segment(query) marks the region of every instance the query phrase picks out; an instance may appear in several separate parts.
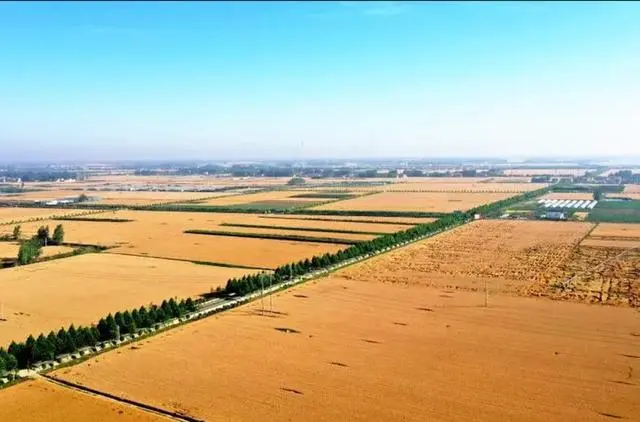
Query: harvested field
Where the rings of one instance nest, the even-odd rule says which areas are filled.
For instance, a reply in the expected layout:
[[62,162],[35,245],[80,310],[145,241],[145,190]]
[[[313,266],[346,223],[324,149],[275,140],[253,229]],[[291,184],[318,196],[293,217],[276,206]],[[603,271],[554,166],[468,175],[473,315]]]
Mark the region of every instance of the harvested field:
[[[357,266],[350,267],[340,272],[345,278],[413,285],[423,285],[458,290],[482,291],[486,283],[491,292],[525,295],[548,296],[558,299],[635,306],[640,306],[640,258],[632,254],[607,263],[613,257],[625,251],[617,248],[597,248],[587,247],[582,240],[594,226],[589,223],[563,222],[486,220],[471,223],[446,233],[372,259]],[[600,293],[604,285],[607,290],[606,296]]]
[[57,216],[65,216],[83,214],[87,212],[86,210],[45,208],[27,208],[5,207],[0,207],[0,225],[13,224],[41,219],[50,218]]
[[[20,244],[16,242],[0,242],[0,258],[16,258],[20,247]],[[48,246],[42,248],[42,252],[41,257],[49,257],[61,254],[68,253],[73,251],[73,247],[63,246]]]
[[385,192],[332,203],[315,207],[311,209],[324,210],[394,211],[425,212],[452,212],[458,210],[463,211],[478,206],[508,198],[516,194],[506,193],[447,193],[437,192],[427,193],[413,192],[409,193],[391,192]]
[[94,323],[109,313],[158,302],[171,297],[195,297],[225,284],[228,279],[252,272],[252,270],[216,267],[176,261],[100,253],[76,256],[58,260],[1,270],[2,300],[5,321],[0,321],[0,345],[4,346],[13,340],[24,340],[27,336],[58,329],[63,326]]
[[167,419],[129,406],[61,387],[49,382],[38,380],[40,381],[27,381],[7,389],[0,391],[0,421],[21,422],[46,421],[51,422],[84,422],[89,421],[112,422],[158,422],[167,421]]
[[524,169],[504,169],[503,172],[505,176],[533,176],[546,175],[561,176],[565,175],[570,176],[583,176],[587,171],[587,169],[577,168],[558,169],[548,168],[526,168]]
[[404,284],[415,284],[447,288],[476,290],[483,289],[485,280],[492,291],[519,292],[536,283],[551,283],[562,278],[563,273],[560,267],[574,248],[594,225],[587,223],[528,221],[482,220],[465,225],[448,232],[373,259],[340,272],[344,277]]
[[166,409],[178,409],[193,417],[208,420],[265,420],[368,421],[445,421],[458,420],[501,421],[603,421],[609,416],[632,421],[640,414],[638,369],[640,350],[640,315],[632,309],[597,307],[527,298],[494,296],[488,309],[481,307],[483,294],[350,280],[336,277],[299,287],[273,297],[273,312],[261,316],[259,302],[193,323],[135,344],[136,350],[111,351],[79,365],[54,372],[55,377]]
[[[218,236],[198,236],[184,234],[185,230],[193,229],[226,230],[222,223],[262,224],[266,221],[276,221],[260,219],[258,215],[184,212],[135,211],[112,211],[99,214],[101,218],[125,219],[134,221],[124,223],[73,221],[48,221],[32,224],[24,224],[21,229],[25,235],[34,234],[40,225],[63,223],[66,241],[74,243],[115,247],[110,252],[156,257],[203,261],[264,268],[273,268],[294,261],[344,249],[347,245],[315,244],[306,242],[257,239],[235,239]],[[381,225],[363,225],[374,231],[381,231],[396,226]],[[351,228],[351,223],[337,223],[332,227],[341,228]],[[11,234],[12,226],[6,226],[3,230],[0,226],[0,233]],[[298,223],[302,227],[314,226],[316,222],[311,223],[302,221]],[[318,222],[318,228],[327,228],[326,223]],[[397,226],[399,231],[407,226]],[[286,224],[292,226],[297,224]]]
[[593,193],[587,192],[553,192],[546,194],[539,199],[562,200],[594,200]]
[[625,185],[625,187],[623,192],[626,193],[632,193],[632,194],[636,193],[640,193],[640,185],[638,184],[631,184],[629,185]]

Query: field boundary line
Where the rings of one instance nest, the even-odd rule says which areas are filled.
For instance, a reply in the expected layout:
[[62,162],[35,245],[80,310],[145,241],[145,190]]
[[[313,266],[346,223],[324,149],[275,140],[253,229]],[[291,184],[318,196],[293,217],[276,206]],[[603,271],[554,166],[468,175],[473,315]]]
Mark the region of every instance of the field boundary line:
[[593,231],[598,227],[600,223],[598,222],[596,222],[592,228],[588,230],[586,234],[582,237],[579,240],[574,247],[574,249],[578,247],[586,238],[590,236]]
[[253,224],[231,223],[222,223],[218,226],[227,227],[239,227],[244,228],[267,229],[279,229],[289,231],[318,232],[326,233],[349,234],[371,235],[376,236],[381,236],[389,234],[385,232],[375,232],[351,230],[329,229],[316,228],[305,226],[298,227],[292,226],[279,226],[267,225]]
[[65,380],[56,378],[46,374],[41,374],[35,378],[40,377],[45,380],[61,387],[74,390],[90,396],[98,396],[104,399],[121,403],[134,407],[145,412],[163,416],[171,419],[186,422],[204,422],[204,420],[195,418],[187,415],[184,415],[151,405],[133,400],[121,397],[89,387],[81,385]]
[[144,255],[122,252],[108,252],[109,254],[127,256],[142,258],[149,258],[154,259],[174,261],[191,263],[199,265],[203,265],[219,267],[224,268],[232,268],[252,270],[274,271],[272,268],[248,266],[224,263],[215,262],[211,261],[202,261],[179,258],[165,257],[156,256],[150,255]]

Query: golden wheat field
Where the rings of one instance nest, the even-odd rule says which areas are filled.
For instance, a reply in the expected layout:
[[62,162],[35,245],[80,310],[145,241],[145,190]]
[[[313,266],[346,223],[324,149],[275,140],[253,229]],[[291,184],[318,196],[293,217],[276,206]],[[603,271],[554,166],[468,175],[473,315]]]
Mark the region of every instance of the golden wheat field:
[[[251,238],[239,238],[216,236],[185,234],[184,230],[197,229],[258,233],[262,229],[247,229],[225,226],[221,224],[247,224],[266,225],[273,220],[260,219],[258,215],[244,214],[141,211],[111,211],[90,217],[95,221],[63,221],[66,242],[114,247],[107,252],[131,254],[143,256],[203,261],[272,269],[287,263],[330,252],[336,252],[349,246],[327,243],[319,243]],[[278,229],[279,234],[287,233],[314,237],[357,238],[358,235],[322,232],[303,232],[294,229]],[[59,222],[53,221],[44,221],[22,225],[24,235],[34,234],[41,225],[52,227]],[[279,225],[289,227],[328,228],[324,222],[297,222],[292,221]],[[357,224],[353,224],[353,230],[381,232],[389,230],[389,225],[369,225],[365,228]],[[339,222],[332,226],[337,229],[351,227],[350,223]],[[0,234],[11,234],[12,226],[0,227]],[[123,222],[101,221],[97,218],[131,220]],[[406,226],[390,226],[402,231]],[[362,235],[360,239],[372,237],[370,235]]]
[[284,190],[282,191],[272,191],[251,193],[231,196],[227,196],[220,198],[215,198],[205,201],[196,203],[196,205],[205,205],[226,206],[244,204],[267,201],[280,201],[284,200],[288,201],[297,202],[301,205],[318,202],[326,202],[330,200],[325,198],[300,198],[295,196],[310,192],[304,191]]
[[267,216],[258,216],[263,221],[274,221],[281,220],[281,224],[285,221],[299,221],[306,225],[306,222],[328,222],[335,224],[342,222],[350,223],[347,227],[355,229],[367,227],[371,224],[382,229],[381,225],[387,225],[392,227],[393,231],[400,230],[408,225],[424,224],[435,221],[436,218],[400,217],[343,216],[327,215],[318,216],[308,215],[269,215]]
[[348,188],[347,191],[355,192],[359,191],[408,192],[449,192],[472,193],[520,193],[539,189],[547,186],[546,184],[532,183],[502,183],[474,182],[457,183],[453,182],[447,183],[425,182],[421,183],[417,182],[404,182],[402,183],[395,183],[378,187]]
[[88,325],[111,312],[120,311],[153,303],[172,297],[185,298],[207,293],[219,286],[223,286],[229,278],[241,276],[255,271],[243,269],[216,267],[177,261],[99,253],[84,255],[0,270],[0,283],[3,287],[1,297],[5,321],[0,321],[0,346],[6,346],[11,340],[23,341],[30,333],[34,335],[74,324]]
[[314,207],[311,209],[324,210],[393,211],[432,212],[452,212],[458,210],[462,211],[482,205],[508,198],[515,195],[514,193],[460,193],[438,192],[384,192],[331,203]]
[[159,422],[168,420],[152,414],[120,403],[59,386],[42,380],[30,380],[4,390],[0,391],[0,420],[15,422],[32,422],[37,421],[60,422],[84,422],[89,421],[112,422]]
[[579,244],[583,246],[618,248],[626,249],[640,247],[640,224],[605,223],[601,223]]
[[[42,208],[28,208],[6,207],[0,207],[0,225],[17,224],[24,222],[50,218],[55,217],[59,217],[82,214],[87,212],[86,210],[68,209]],[[6,228],[0,228],[0,230],[6,230]],[[90,211],[95,213],[97,211]]]
[[629,309],[591,306],[527,298],[492,296],[489,309],[482,307],[483,294],[347,279],[336,276],[316,281],[276,295],[271,307],[257,302],[176,329],[135,344],[135,348],[108,352],[78,365],[54,371],[53,376],[105,392],[205,420],[262,421],[267,414],[272,420],[357,421],[440,421],[463,420],[496,421],[602,421],[608,415],[627,420],[637,419],[640,412],[637,357],[640,353],[640,314]]

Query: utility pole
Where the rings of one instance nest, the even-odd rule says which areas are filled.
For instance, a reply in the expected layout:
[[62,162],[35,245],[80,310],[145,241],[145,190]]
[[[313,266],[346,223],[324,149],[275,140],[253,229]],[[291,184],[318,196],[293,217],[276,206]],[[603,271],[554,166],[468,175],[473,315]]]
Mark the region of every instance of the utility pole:
[[487,307],[488,307],[488,282],[486,278],[485,277],[484,290],[485,288],[485,293],[484,306]]
[[264,315],[264,278],[262,274],[260,274],[259,279],[260,277],[261,285],[261,301],[262,311],[262,315]]
[[270,292],[269,301],[269,309],[271,315],[272,313],[272,302],[273,292],[271,292],[272,282],[272,277],[270,277],[269,280],[269,288]]

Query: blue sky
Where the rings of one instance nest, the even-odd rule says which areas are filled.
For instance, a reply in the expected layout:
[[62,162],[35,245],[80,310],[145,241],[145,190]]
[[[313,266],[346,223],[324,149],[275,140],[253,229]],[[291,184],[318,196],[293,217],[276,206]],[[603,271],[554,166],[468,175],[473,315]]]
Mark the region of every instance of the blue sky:
[[212,159],[329,157],[551,155],[640,155],[640,17],[640,3],[432,2],[231,2],[227,3],[143,2],[32,3],[0,2],[0,141],[5,159],[26,159],[36,154],[49,159],[198,158]]

